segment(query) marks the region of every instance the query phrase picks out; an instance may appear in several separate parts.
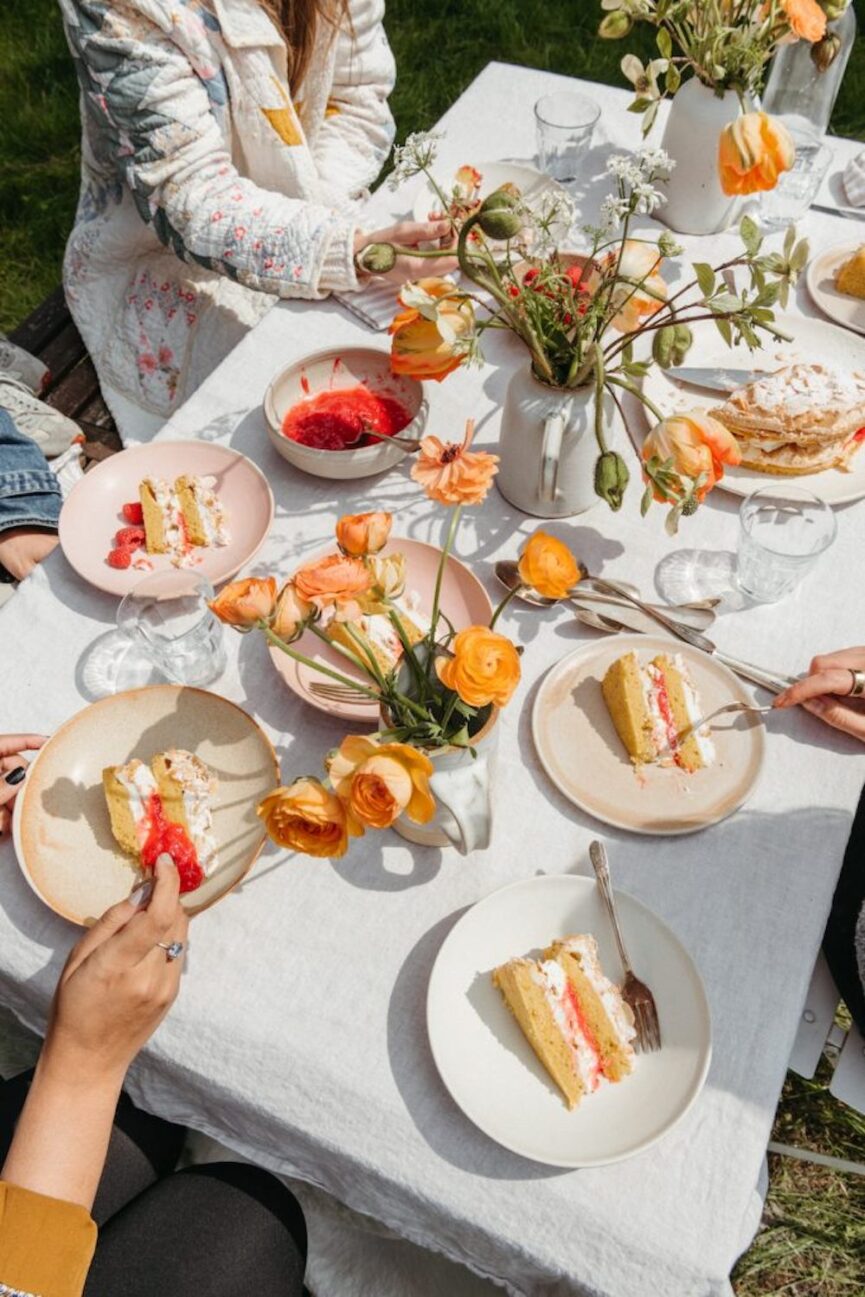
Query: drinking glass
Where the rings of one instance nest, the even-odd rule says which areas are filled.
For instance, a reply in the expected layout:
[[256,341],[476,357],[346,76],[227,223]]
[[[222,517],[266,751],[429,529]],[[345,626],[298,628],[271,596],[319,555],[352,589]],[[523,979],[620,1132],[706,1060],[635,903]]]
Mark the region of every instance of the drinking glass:
[[577,178],[582,161],[590,146],[593,130],[600,114],[600,105],[582,94],[564,91],[559,91],[544,96],[535,103],[536,136],[540,170],[557,181],[568,182]]
[[837,522],[831,507],[821,498],[798,486],[767,486],[752,493],[741,506],[737,572],[738,587],[753,600],[766,603],[775,602],[791,592],[834,540],[837,532]]
[[832,159],[832,151],[822,143],[822,139],[802,118],[782,117],[794,141],[797,153],[792,169],[782,173],[774,189],[764,192],[760,204],[760,217],[763,224],[770,228],[781,228],[795,222],[805,214],[816,197],[824,176]]
[[150,573],[123,598],[117,613],[117,625],[122,634],[139,646],[164,675],[174,683],[193,686],[205,686],[219,677],[225,669],[226,661],[222,624],[207,607],[215,593],[211,584],[199,575],[184,570],[174,570],[167,572]]

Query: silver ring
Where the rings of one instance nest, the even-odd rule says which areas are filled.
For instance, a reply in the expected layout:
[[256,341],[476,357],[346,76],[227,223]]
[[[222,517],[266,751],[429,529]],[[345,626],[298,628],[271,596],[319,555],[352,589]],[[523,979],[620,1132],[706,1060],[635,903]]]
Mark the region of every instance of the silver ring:
[[166,953],[167,961],[172,962],[181,956],[184,951],[184,943],[179,941],[173,941],[169,943],[161,942],[155,943],[158,948],[163,949]]
[[848,696],[852,696],[857,697],[865,694],[865,671],[849,669],[852,677],[852,684]]

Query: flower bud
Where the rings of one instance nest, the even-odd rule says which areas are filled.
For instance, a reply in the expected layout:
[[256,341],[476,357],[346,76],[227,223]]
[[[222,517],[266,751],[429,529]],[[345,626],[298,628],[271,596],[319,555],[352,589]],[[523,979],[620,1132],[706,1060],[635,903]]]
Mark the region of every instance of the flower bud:
[[359,268],[373,274],[383,274],[389,272],[394,266],[396,262],[396,251],[390,243],[371,243],[362,248],[356,257],[356,263]]
[[631,28],[632,21],[629,15],[623,10],[617,10],[606,15],[599,26],[598,34],[602,39],[615,40],[620,39],[627,35]]
[[598,457],[595,467],[595,493],[605,500],[614,512],[621,507],[629,478],[629,472],[621,456],[614,451],[606,451]]
[[684,324],[668,325],[657,331],[653,343],[653,356],[656,362],[663,368],[682,364],[693,341],[693,336],[689,327]]
[[841,41],[838,35],[834,33],[827,33],[823,39],[813,45],[811,49],[811,58],[820,73],[826,72],[837,56],[841,47]]
[[502,188],[495,191],[484,200],[478,212],[477,223],[486,236],[498,240],[505,240],[516,237],[522,229],[524,222],[514,209],[518,201],[518,196],[507,189]]

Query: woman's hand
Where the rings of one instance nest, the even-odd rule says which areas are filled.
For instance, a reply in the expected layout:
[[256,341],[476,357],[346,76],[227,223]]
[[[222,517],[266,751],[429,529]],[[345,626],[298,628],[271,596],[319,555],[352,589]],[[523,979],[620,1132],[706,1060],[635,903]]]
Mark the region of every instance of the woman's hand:
[[798,704],[833,727],[865,742],[865,697],[851,697],[850,692],[853,681],[852,671],[865,671],[865,647],[854,647],[813,658],[808,674],[776,697],[774,707],[783,708]]
[[[355,239],[355,256],[367,245],[378,243],[390,243],[401,247],[414,248],[422,243],[435,245],[449,251],[455,244],[450,220],[442,219],[426,222],[404,221],[371,233],[358,233]],[[413,257],[407,253],[399,254],[392,269],[379,277],[401,286],[408,280],[448,274],[458,268],[457,257],[452,254],[439,257]]]
[[0,735],[0,839],[4,836],[10,827],[12,807],[23,782],[28,764],[27,759],[22,755],[24,751],[37,750],[47,741],[45,736],[33,734]]
[[16,581],[22,581],[41,562],[51,553],[58,543],[57,532],[39,528],[21,527],[8,529],[0,533],[0,563]]

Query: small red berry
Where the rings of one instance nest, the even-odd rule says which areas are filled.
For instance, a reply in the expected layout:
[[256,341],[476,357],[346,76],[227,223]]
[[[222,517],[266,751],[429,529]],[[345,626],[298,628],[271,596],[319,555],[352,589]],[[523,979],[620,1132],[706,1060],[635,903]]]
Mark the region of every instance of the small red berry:
[[145,545],[145,530],[141,527],[130,526],[119,530],[115,535],[114,542],[116,546],[121,547],[137,548]]
[[512,298],[518,298],[520,294],[519,288],[515,285],[507,285],[507,291],[508,295]]
[[525,273],[523,277],[523,285],[531,285],[538,276],[540,270],[536,267],[530,267]]
[[126,569],[130,567],[132,559],[132,551],[124,547],[112,549],[107,556],[107,563],[114,568],[121,569]]
[[573,318],[570,313],[566,312],[563,317],[563,322],[565,326],[567,326],[573,323]]
[[144,521],[143,514],[143,506],[138,502],[125,503],[122,507],[122,516],[128,523],[142,527]]

